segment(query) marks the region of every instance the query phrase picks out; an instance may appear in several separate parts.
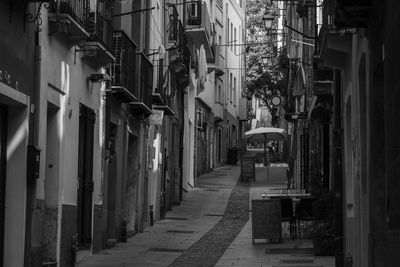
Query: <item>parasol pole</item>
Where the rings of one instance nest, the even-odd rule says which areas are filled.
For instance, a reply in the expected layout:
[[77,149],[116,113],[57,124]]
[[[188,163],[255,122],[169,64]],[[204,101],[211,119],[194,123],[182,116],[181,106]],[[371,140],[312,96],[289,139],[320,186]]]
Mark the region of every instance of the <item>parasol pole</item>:
[[268,135],[264,134],[264,140],[265,138],[264,143],[264,166],[266,166],[267,162],[267,150],[266,152],[267,144],[267,136]]

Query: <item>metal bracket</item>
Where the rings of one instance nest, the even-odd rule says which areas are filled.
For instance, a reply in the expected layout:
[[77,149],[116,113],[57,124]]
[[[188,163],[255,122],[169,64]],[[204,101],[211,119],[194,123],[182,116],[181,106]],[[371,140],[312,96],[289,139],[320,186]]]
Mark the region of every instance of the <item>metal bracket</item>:
[[29,11],[27,14],[27,11],[29,3],[36,2],[40,2],[38,1],[31,1],[26,3],[25,5],[24,26],[25,24],[26,23],[37,23],[37,31],[39,32],[41,31],[41,27],[40,26],[42,25],[41,10],[42,6],[47,9],[49,9],[50,5],[49,2],[52,0],[41,0],[37,9],[36,14],[29,13]]
[[128,12],[126,12],[118,14],[114,14],[113,17],[118,17],[128,15],[132,15],[136,13],[143,12],[151,11],[151,10],[155,9],[155,7],[151,7],[151,8],[136,10]]

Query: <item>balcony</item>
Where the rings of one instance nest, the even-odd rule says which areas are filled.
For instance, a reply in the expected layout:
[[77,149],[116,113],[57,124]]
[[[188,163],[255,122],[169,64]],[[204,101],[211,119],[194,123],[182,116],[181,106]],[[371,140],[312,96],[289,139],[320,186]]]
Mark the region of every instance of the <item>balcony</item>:
[[300,18],[308,17],[308,12],[310,7],[315,7],[315,1],[313,0],[306,0],[302,1],[299,1],[297,5],[296,10],[299,15]]
[[137,80],[136,84],[138,87],[137,100],[130,103],[130,109],[133,115],[141,115],[148,116],[152,114],[151,107],[152,109],[152,103],[153,81],[153,74],[154,68],[152,64],[143,52],[136,54],[136,64],[137,68],[136,73]]
[[122,31],[116,31],[113,33],[112,50],[113,56],[115,57],[115,61],[110,68],[110,72],[112,80],[110,91],[113,97],[123,103],[129,103],[137,100],[137,94],[135,91],[135,67],[136,69],[135,60],[135,56],[136,44]]
[[77,43],[90,37],[88,29],[89,15],[89,10],[90,4],[89,0],[60,0],[56,2],[51,2],[49,6],[49,13],[48,17],[49,21],[49,30],[50,34],[56,33],[56,32],[60,33],[67,34],[74,43]]
[[214,56],[214,60],[207,60],[208,64],[208,72],[210,72],[215,71],[217,76],[221,76],[224,75],[225,71],[225,58],[223,54],[223,48],[222,46],[214,45],[212,48]]
[[94,63],[96,68],[106,65],[114,61],[115,59],[114,55],[112,54],[110,50],[112,46],[113,38],[113,29],[111,20],[104,17],[98,13],[92,11],[89,16],[89,22],[88,26],[90,34],[90,38],[83,44],[81,46],[82,51],[84,51],[83,57],[91,61],[88,62]]
[[[157,110],[161,110],[163,111],[165,116],[174,116],[175,114],[175,112],[172,107],[173,107],[172,102],[172,97],[170,96],[166,96],[165,99],[164,103],[160,103],[158,102],[154,103],[153,101],[152,106],[152,108]],[[154,98],[154,93],[153,95],[153,100]]]
[[166,91],[164,87],[164,82],[166,81],[168,73],[168,71],[165,77],[164,74],[164,60],[160,58],[159,63],[157,68],[158,70],[158,84],[154,89],[154,90],[152,94],[152,105],[153,109],[155,108],[161,109],[158,107],[164,107],[166,103]]
[[337,26],[340,28],[353,27],[367,27],[368,22],[370,14],[371,0],[336,0],[335,24]]
[[203,43],[206,54],[207,60],[213,60],[213,53],[211,48],[212,34],[212,28],[210,19],[206,3],[201,2],[203,1],[197,0],[199,1],[194,1],[187,4],[186,17],[186,29],[185,29],[189,44],[193,44],[198,50]]
[[[168,39],[170,43],[171,42],[177,44],[179,43],[179,34],[180,28],[179,30],[179,25],[180,20],[179,19],[179,15],[175,5],[170,5],[169,8],[169,35]],[[181,27],[182,25],[182,23],[180,23]]]
[[333,93],[333,70],[329,68],[321,68],[315,70],[314,79],[314,95],[316,96],[322,101],[327,100],[325,101],[330,101],[332,97]]

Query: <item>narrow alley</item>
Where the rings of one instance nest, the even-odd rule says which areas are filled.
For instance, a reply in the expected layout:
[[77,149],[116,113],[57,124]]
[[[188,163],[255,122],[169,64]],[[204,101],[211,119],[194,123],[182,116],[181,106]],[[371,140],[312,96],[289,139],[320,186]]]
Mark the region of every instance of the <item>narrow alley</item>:
[[400,111],[400,0],[0,0],[0,267],[62,267],[205,266],[228,267],[399,267],[400,257],[400,131],[398,115]]
[[98,254],[86,257],[77,263],[77,267],[95,267],[172,266],[208,266],[225,267],[229,266],[246,267],[254,266],[261,267],[298,267],[302,266],[313,267],[335,267],[334,257],[320,257],[314,256],[311,241],[307,239],[293,241],[287,234],[282,243],[271,243],[261,242],[252,246],[251,235],[251,199],[260,197],[266,189],[282,186],[278,184],[268,185],[265,179],[254,183],[240,182],[240,168],[236,166],[226,165],[198,178],[198,185],[187,196],[180,206],[175,207],[167,213],[165,219],[157,222],[142,233],[138,234],[131,238],[125,243],[119,243],[116,247],[102,251]]

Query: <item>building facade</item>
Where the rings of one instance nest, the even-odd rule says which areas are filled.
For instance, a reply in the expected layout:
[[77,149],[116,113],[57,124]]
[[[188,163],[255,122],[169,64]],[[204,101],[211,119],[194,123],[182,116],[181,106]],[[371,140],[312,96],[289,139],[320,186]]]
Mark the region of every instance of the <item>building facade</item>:
[[209,56],[206,52],[207,70],[204,81],[200,80],[195,106],[196,116],[195,172],[197,177],[215,168],[227,163],[235,165],[237,160],[237,152],[240,146],[241,125],[239,115],[239,100],[242,96],[242,86],[244,82],[245,64],[244,56],[245,30],[245,3],[241,1],[206,1],[211,24]]
[[[289,48],[288,58],[301,58],[303,65],[311,59],[311,68],[304,67],[303,85],[305,98],[303,103],[296,102],[295,109],[287,109],[287,117],[294,125],[293,144],[297,144],[292,152],[294,172],[294,179],[301,188],[310,189],[315,178],[334,195],[336,243],[336,266],[346,266],[352,262],[354,266],[396,266],[398,259],[396,252],[399,245],[398,231],[399,227],[398,213],[393,205],[397,198],[398,183],[396,181],[398,167],[396,150],[397,144],[395,120],[398,80],[395,72],[398,68],[396,61],[398,57],[397,48],[399,37],[393,31],[398,25],[399,4],[394,1],[324,1],[308,1],[292,6],[295,11],[287,12],[288,25],[303,33],[302,37],[291,34],[291,42],[301,43],[301,47]],[[292,89],[292,97],[299,92],[295,84]],[[313,47],[309,52],[305,50],[307,46]],[[312,82],[307,86],[309,77]]]
[[0,3],[1,22],[0,31],[4,37],[0,41],[1,56],[0,67],[0,159],[0,266],[22,266],[26,264],[26,259],[30,252],[30,247],[25,245],[30,243],[31,233],[30,229],[32,224],[31,211],[35,205],[34,199],[36,184],[38,165],[36,164],[39,153],[37,149],[37,110],[38,104],[36,62],[37,53],[36,46],[35,24],[26,22],[25,12],[33,14],[35,10],[29,7],[25,9],[25,1],[4,1]]
[[122,242],[164,217],[165,213],[184,199],[185,193],[195,188],[195,177],[227,163],[229,148],[238,148],[240,128],[238,112],[243,80],[244,66],[242,43],[244,39],[244,1],[201,1],[189,2],[178,0],[149,1],[59,0],[47,2],[21,1],[1,3],[2,24],[0,30],[6,37],[0,41],[2,57],[0,61],[0,168],[1,174],[0,193],[0,266],[41,266],[47,264],[58,266],[72,266],[83,257]]

